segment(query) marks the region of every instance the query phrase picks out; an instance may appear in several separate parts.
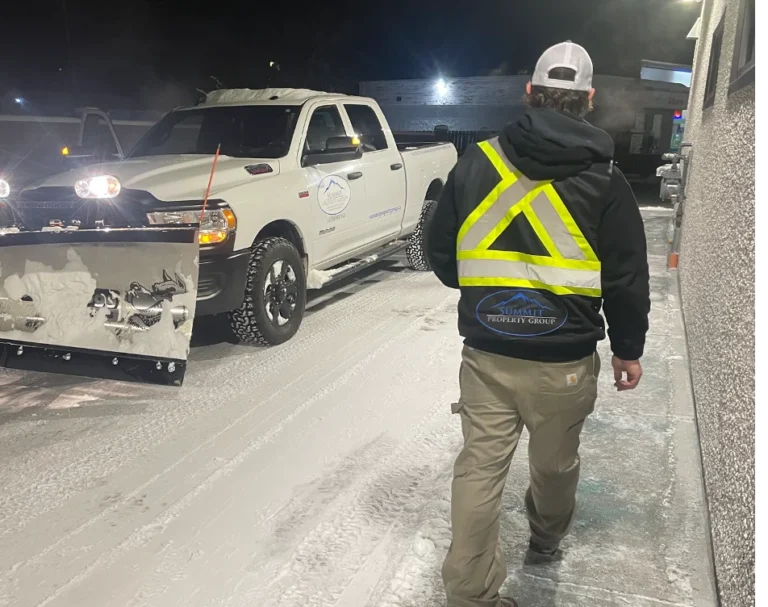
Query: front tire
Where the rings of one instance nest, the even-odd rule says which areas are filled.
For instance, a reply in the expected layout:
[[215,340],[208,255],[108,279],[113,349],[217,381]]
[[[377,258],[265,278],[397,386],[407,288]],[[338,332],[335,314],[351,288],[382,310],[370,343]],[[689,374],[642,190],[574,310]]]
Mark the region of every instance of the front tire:
[[426,253],[427,247],[428,228],[436,211],[437,202],[433,200],[426,200],[423,207],[418,223],[410,239],[406,252],[407,262],[412,269],[419,271],[431,271],[432,268]]
[[266,346],[283,344],[294,336],[301,325],[306,305],[306,278],[301,257],[295,246],[284,238],[273,237],[257,241],[252,248],[244,299],[240,308],[228,314],[230,328],[235,338],[242,343]]

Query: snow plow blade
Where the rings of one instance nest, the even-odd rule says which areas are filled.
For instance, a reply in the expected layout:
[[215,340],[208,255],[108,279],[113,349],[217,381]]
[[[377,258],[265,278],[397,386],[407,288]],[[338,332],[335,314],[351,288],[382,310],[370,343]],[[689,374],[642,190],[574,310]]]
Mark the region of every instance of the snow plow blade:
[[199,246],[195,227],[170,227],[16,232],[0,231],[0,366],[114,379],[180,385],[183,381],[190,345],[197,293]]

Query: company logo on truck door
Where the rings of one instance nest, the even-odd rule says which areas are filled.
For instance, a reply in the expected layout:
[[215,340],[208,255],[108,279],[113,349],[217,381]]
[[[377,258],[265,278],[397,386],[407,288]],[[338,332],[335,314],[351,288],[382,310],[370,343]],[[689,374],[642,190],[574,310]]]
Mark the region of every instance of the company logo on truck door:
[[562,327],[568,317],[567,310],[558,302],[539,292],[528,290],[504,290],[485,297],[477,306],[476,315],[478,321],[489,329],[500,334],[518,337],[532,337],[551,333]]
[[337,175],[328,175],[321,180],[318,186],[318,202],[321,209],[326,215],[337,215],[343,212],[348,205],[351,199],[351,190],[348,182],[344,179]]

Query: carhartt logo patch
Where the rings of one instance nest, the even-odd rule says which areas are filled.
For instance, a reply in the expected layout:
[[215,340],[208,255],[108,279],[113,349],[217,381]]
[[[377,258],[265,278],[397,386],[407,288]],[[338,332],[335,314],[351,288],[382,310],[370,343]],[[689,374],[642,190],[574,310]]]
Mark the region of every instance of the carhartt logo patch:
[[566,382],[568,387],[575,386],[578,384],[578,376],[575,374],[568,374],[566,377]]

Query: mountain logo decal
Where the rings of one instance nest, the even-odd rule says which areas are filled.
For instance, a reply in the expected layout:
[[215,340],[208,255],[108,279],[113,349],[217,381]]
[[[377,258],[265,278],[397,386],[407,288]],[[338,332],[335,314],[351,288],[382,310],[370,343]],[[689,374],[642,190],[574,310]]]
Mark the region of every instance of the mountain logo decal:
[[476,309],[476,318],[485,327],[494,333],[512,337],[534,337],[553,333],[564,325],[568,317],[567,310],[557,296],[544,292],[525,289],[499,291],[491,294],[481,300]]
[[351,200],[352,195],[349,183],[343,178],[337,175],[327,175],[319,182],[317,192],[317,199],[321,210],[327,215],[333,216],[341,214],[347,207]]

